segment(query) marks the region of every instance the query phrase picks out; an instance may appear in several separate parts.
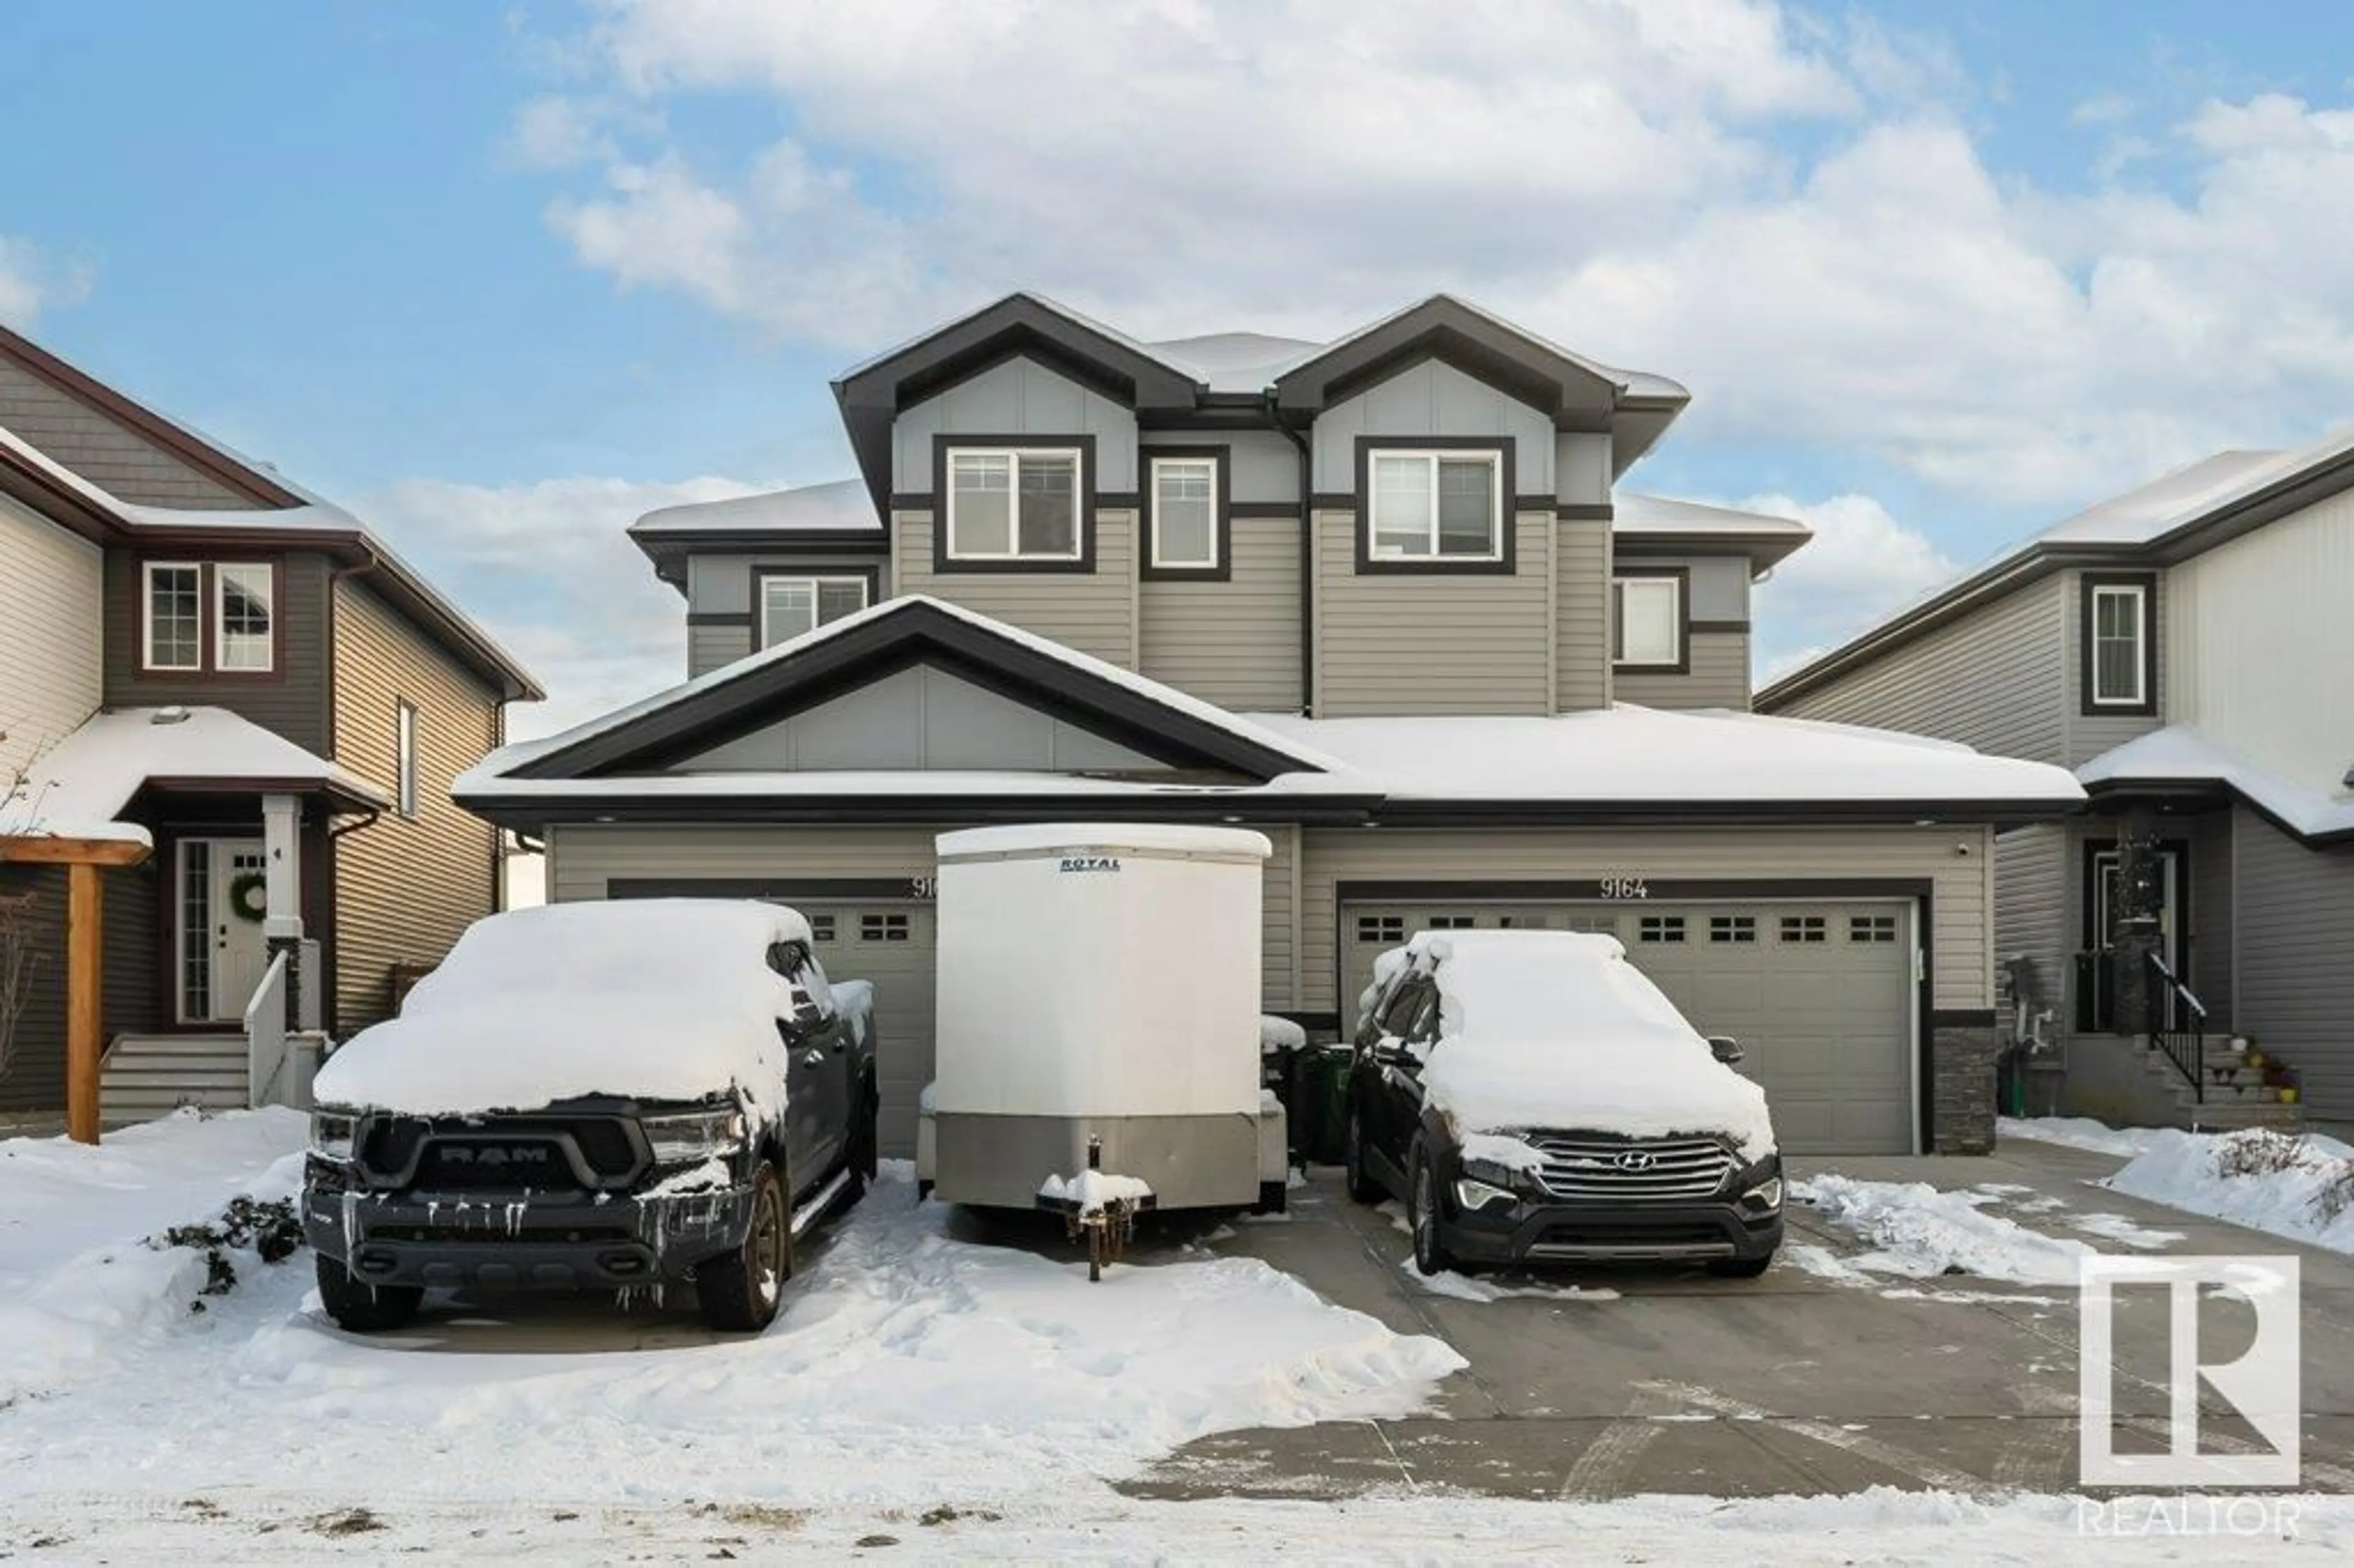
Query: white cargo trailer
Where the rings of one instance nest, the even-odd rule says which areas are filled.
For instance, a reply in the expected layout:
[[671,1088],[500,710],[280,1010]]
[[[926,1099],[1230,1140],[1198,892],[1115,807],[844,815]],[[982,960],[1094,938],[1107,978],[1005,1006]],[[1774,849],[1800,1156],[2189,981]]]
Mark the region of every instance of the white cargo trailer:
[[1142,1183],[1151,1208],[1280,1205],[1288,1170],[1282,1106],[1260,1086],[1261,884],[1270,842],[1256,832],[1154,824],[1056,824],[946,832],[938,839],[936,1080],[923,1097],[917,1174],[944,1202],[1029,1209],[1089,1168],[1093,1143],[1104,1174]]

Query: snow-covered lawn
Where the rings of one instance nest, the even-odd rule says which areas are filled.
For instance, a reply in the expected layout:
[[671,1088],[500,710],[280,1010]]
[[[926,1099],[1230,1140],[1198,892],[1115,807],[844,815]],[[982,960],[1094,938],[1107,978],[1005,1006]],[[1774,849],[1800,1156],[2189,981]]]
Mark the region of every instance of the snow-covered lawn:
[[1998,1139],[2021,1139],[2126,1158],[2140,1152],[2161,1129],[2137,1128],[2115,1128],[2089,1118],[2002,1118],[1998,1120]]
[[1817,1247],[1792,1248],[1794,1263],[1831,1278],[1854,1271],[1922,1278],[1956,1275],[2034,1285],[2075,1285],[2081,1258],[2093,1248],[2082,1242],[2046,1234],[1989,1210],[2008,1194],[1990,1190],[1942,1190],[1923,1182],[1875,1181],[1827,1173],[1791,1183],[1790,1197],[1859,1234],[1872,1249],[1850,1260],[1831,1257]]
[[2100,1184],[2114,1191],[2342,1253],[2354,1254],[2354,1148],[2319,1134],[2295,1136],[2258,1128],[2225,1134],[2196,1134],[2161,1128],[2148,1134],[2142,1149],[2129,1163]]

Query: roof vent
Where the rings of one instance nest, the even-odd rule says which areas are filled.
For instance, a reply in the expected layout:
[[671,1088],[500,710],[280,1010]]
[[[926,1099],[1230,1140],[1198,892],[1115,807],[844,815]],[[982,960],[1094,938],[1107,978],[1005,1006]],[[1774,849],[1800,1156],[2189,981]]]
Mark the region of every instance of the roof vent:
[[179,705],[158,708],[151,715],[150,724],[160,726],[175,725],[186,722],[192,716],[189,709]]

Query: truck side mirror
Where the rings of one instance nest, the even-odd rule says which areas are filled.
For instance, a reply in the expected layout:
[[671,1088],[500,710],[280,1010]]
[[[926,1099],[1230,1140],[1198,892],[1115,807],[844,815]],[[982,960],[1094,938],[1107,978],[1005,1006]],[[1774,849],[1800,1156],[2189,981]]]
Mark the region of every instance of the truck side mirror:
[[1708,1044],[1715,1061],[1729,1066],[1735,1065],[1744,1059],[1744,1052],[1734,1038],[1720,1035],[1708,1037]]

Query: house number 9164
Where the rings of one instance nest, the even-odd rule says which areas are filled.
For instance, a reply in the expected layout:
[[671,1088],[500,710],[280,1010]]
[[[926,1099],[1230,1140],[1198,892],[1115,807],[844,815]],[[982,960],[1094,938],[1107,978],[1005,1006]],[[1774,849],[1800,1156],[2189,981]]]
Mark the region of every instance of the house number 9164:
[[1641,877],[1621,876],[1602,877],[1598,883],[1599,895],[1602,898],[1615,900],[1639,900],[1649,898],[1647,881]]

